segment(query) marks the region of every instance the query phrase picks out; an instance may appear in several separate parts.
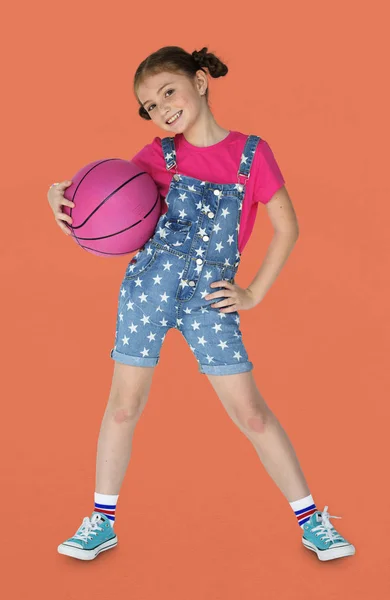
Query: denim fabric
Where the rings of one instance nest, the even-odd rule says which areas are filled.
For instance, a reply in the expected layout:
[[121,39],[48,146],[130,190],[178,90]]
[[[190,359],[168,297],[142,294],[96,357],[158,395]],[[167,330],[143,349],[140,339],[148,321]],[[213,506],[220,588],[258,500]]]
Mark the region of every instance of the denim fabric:
[[159,220],[153,235],[128,264],[119,294],[116,334],[111,356],[116,361],[131,365],[154,367],[159,361],[161,346],[169,329],[176,328],[182,333],[197,360],[201,373],[219,375],[238,373],[253,370],[243,343],[238,312],[222,313],[210,305],[219,302],[218,297],[207,301],[204,296],[226,288],[210,288],[210,283],[221,280],[234,281],[241,258],[238,248],[238,233],[246,182],[249,177],[255,151],[260,140],[259,136],[248,136],[237,174],[237,182],[229,184],[212,183],[183,175],[177,171],[174,137],[162,138],[162,144],[167,170],[175,169],[166,199],[168,210]]

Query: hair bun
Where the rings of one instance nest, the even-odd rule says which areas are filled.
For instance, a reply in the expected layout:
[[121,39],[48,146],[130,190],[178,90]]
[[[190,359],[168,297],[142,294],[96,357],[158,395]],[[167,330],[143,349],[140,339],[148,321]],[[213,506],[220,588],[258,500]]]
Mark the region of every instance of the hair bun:
[[201,49],[203,50],[192,52],[192,56],[196,62],[197,62],[200,64],[203,62],[207,54],[207,48],[205,47]]

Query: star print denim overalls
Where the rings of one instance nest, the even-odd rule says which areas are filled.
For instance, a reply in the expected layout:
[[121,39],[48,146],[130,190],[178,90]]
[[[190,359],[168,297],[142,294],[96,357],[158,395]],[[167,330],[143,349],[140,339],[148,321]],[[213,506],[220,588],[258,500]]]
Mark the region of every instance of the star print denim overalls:
[[[206,301],[204,296],[226,288],[210,288],[210,283],[225,279],[233,284],[240,260],[238,245],[239,226],[246,181],[249,177],[254,154],[260,138],[252,135],[247,138],[239,167],[236,183],[226,184],[212,183],[183,175],[177,171],[174,137],[162,138],[162,147],[167,169],[174,172],[166,199],[168,211],[160,217],[153,235],[128,264],[119,295],[115,345],[110,357],[119,362],[131,365],[153,367],[159,362],[161,346],[169,329],[176,328],[182,333],[198,362],[200,372],[215,375],[233,374],[253,370],[253,364],[249,361],[239,328],[240,318],[238,312],[223,313],[209,305],[223,300],[223,296]],[[241,176],[246,178],[243,184],[239,181]]]

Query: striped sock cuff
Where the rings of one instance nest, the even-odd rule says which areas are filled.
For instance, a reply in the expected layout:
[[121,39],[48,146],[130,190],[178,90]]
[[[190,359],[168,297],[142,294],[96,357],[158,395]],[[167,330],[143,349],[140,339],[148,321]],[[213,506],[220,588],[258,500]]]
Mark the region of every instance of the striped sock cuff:
[[104,514],[111,522],[113,524],[115,521],[115,515],[117,502],[119,495],[108,495],[95,493],[94,504],[94,511]]
[[310,519],[311,515],[315,513],[318,510],[312,496],[310,495],[304,498],[289,503],[296,516],[298,523],[301,527]]

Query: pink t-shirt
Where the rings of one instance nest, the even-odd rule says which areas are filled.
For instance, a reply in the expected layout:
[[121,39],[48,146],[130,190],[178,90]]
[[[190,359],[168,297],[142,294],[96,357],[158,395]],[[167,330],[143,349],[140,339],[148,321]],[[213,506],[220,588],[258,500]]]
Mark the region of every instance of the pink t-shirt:
[[[237,183],[237,172],[248,135],[239,132],[231,131],[225,139],[213,145],[206,147],[198,147],[190,144],[182,134],[175,134],[175,143],[177,167],[177,171],[184,175],[213,183],[226,184]],[[258,202],[266,204],[272,197],[285,183],[283,176],[270,147],[265,140],[261,138],[255,152],[249,179],[247,183],[242,209],[238,241],[238,251],[242,252],[251,235],[257,214]],[[150,174],[164,199],[167,195],[173,171],[167,171],[162,149],[160,137],[155,137],[153,141],[140,150],[131,160],[141,168]],[[167,212],[167,203],[162,202],[161,215]]]

